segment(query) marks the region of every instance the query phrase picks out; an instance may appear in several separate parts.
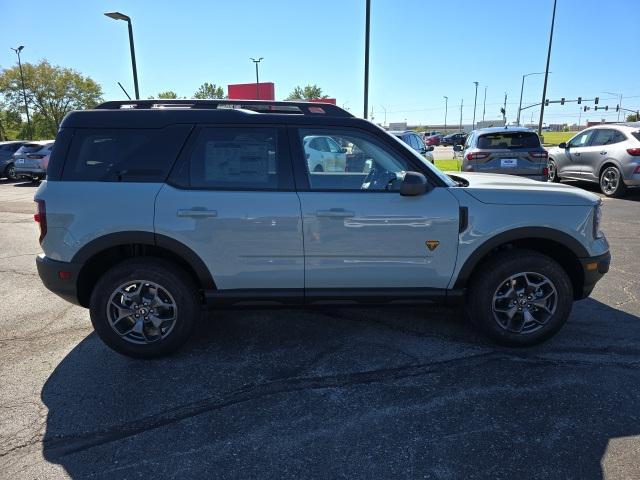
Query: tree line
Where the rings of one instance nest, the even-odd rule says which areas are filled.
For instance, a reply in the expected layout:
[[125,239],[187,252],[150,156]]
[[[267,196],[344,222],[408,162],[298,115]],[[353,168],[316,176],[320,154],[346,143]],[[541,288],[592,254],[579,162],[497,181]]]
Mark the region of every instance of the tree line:
[[[103,101],[103,89],[97,82],[73,69],[52,65],[46,59],[36,63],[23,63],[21,75],[18,65],[0,70],[0,141],[15,139],[49,139],[54,138],[62,120],[67,113],[73,110],[91,109]],[[305,100],[328,98],[316,84],[303,87],[298,86],[288,95],[287,100]],[[220,99],[227,98],[222,87],[205,81],[194,93],[192,98],[201,99]],[[179,98],[177,93],[171,90],[157,93],[156,99],[175,99]],[[30,114],[31,132],[25,116],[25,101]],[[24,94],[22,78],[24,79]]]

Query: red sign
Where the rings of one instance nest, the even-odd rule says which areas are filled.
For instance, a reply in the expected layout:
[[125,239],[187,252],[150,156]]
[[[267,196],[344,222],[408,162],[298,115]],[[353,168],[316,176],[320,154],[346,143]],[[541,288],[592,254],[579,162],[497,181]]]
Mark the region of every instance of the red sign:
[[258,84],[254,83],[228,85],[228,93],[229,99],[240,99],[247,100],[251,99],[266,100],[275,100],[275,87],[273,82],[262,82]]
[[327,103],[331,104],[336,105],[336,99],[334,98],[326,98],[322,99],[313,99],[307,100],[311,102],[322,103]]

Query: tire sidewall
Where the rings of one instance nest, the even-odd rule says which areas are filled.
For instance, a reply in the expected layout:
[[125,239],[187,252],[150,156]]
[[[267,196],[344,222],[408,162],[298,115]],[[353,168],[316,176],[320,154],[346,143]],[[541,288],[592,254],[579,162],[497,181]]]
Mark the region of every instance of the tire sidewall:
[[[91,321],[98,336],[111,348],[119,353],[136,358],[152,358],[166,355],[178,349],[189,337],[194,327],[199,309],[196,287],[186,273],[176,266],[160,259],[135,260],[125,261],[115,266],[102,276],[93,289],[90,301],[90,311]],[[107,317],[107,305],[112,294],[116,288],[130,280],[147,280],[159,284],[171,294],[177,305],[178,317],[172,330],[166,338],[149,344],[134,344],[123,339],[111,327]]]
[[[480,329],[488,336],[499,344],[511,347],[522,347],[534,345],[540,343],[554,335],[562,328],[568,318],[571,311],[573,300],[573,289],[570,279],[559,264],[545,255],[519,250],[502,257],[499,253],[483,265],[480,271],[489,273],[477,275],[473,280],[468,302],[469,314],[473,324]],[[542,274],[554,284],[557,294],[557,304],[555,313],[542,328],[534,332],[526,334],[520,334],[507,331],[500,326],[494,317],[492,306],[493,297],[498,287],[511,276],[521,272],[529,272]]]
[[[553,183],[558,183],[559,179],[557,169],[557,165],[554,159],[549,159],[548,164],[549,177],[548,180]],[[553,171],[554,173],[553,178],[551,178],[550,172]],[[553,168],[552,170],[552,166],[553,164]]]
[[[602,172],[599,179],[599,184],[600,190],[604,195],[608,197],[615,198],[623,196],[626,190],[626,186],[624,183],[620,169],[616,166],[610,165],[605,168]],[[602,186],[602,179],[605,173],[610,169],[614,169],[617,173],[618,177],[618,184],[615,191],[608,193],[605,192]]]

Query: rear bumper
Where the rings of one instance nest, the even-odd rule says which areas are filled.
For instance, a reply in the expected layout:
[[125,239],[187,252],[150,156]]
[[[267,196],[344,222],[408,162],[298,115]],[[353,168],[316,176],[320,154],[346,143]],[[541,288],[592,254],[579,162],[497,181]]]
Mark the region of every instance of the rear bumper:
[[597,282],[608,272],[611,259],[610,251],[595,257],[589,257],[580,259],[583,271],[584,279],[582,290],[576,299],[582,299],[588,297],[591,293]]
[[23,167],[19,167],[14,165],[15,167],[15,171],[18,176],[22,175],[37,176],[43,178],[46,176],[46,170],[39,168]]
[[[80,265],[67,262],[63,262],[50,259],[43,254],[39,254],[36,258],[36,262],[38,273],[45,287],[62,298],[76,305],[81,305],[78,296],[78,277],[81,267]],[[61,275],[60,272],[68,272],[68,275]]]

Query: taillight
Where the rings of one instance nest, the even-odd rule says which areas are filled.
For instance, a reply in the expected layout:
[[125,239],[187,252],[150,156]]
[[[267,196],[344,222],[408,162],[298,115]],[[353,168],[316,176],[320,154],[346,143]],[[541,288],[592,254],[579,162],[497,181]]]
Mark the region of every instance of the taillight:
[[478,152],[476,153],[467,153],[466,157],[468,161],[477,160],[483,159],[488,157],[489,153],[482,152]]
[[640,148],[631,148],[626,150],[629,155],[636,156],[640,156]]
[[38,223],[40,231],[39,241],[41,244],[47,232],[47,222],[46,215],[45,200],[35,200],[36,204],[36,212],[34,215],[34,220]]
[[640,174],[640,165],[638,165],[633,172],[633,174]]
[[549,172],[548,167],[544,167],[543,170],[543,174],[544,176],[548,176]]
[[529,152],[529,155],[534,158],[547,158],[548,156],[548,152],[546,151],[541,152],[539,151],[535,151],[533,152]]

